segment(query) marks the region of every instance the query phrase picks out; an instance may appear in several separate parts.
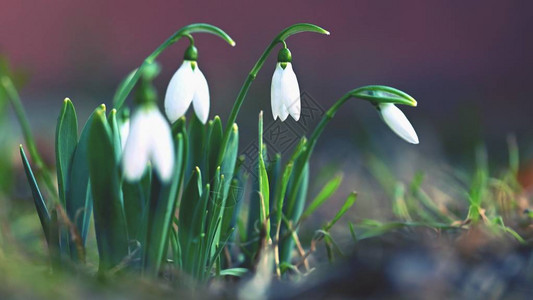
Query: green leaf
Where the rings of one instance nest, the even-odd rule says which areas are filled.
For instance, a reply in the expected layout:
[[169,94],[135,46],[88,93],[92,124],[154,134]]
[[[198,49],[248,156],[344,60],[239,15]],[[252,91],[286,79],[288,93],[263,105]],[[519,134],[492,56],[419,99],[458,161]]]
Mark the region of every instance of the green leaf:
[[[70,99],[66,98],[57,121],[56,134],[56,142],[55,146],[56,152],[56,164],[58,188],[60,202],[64,208],[67,206],[66,192],[68,189],[68,184],[72,159],[74,153],[76,148],[78,139],[77,116],[73,105]],[[71,241],[70,233],[66,230],[60,230],[61,242],[61,253],[71,255],[69,250]]]
[[193,273],[192,273],[195,278],[203,280],[210,271],[205,268],[207,263],[208,255],[208,250],[210,246],[208,243],[207,238],[208,236],[205,231],[206,227],[207,214],[206,209],[210,194],[210,184],[206,184],[198,205],[203,212],[200,217],[200,227],[199,244],[195,245],[194,266]]
[[166,184],[162,183],[156,175],[153,175],[152,186],[152,194],[149,207],[147,227],[147,240],[145,248],[144,265],[150,274],[156,276],[158,272],[165,253],[168,246],[169,236],[169,230],[172,225],[172,217],[174,216],[179,188],[182,180],[182,169],[184,148],[183,141],[183,136],[181,133],[176,136],[175,153],[176,161],[171,182]]
[[22,145],[20,145],[20,153],[29,185],[31,189],[34,201],[36,208],[46,240],[50,245],[50,240],[49,236],[50,232],[50,223],[51,221],[47,206],[46,205],[34,176],[30,165],[24,152]]
[[48,244],[50,253],[51,261],[53,269],[60,269],[62,265],[61,254],[61,244],[59,232],[60,232],[58,221],[57,210],[53,209],[51,212],[50,221],[49,233],[48,234],[49,238],[49,242]]
[[[92,209],[92,199],[90,190],[88,156],[89,131],[91,126],[93,115],[91,115],[82,130],[79,141],[74,152],[72,160],[66,192],[66,211],[69,218],[76,226],[81,236],[83,245],[85,245]],[[70,241],[71,254],[77,253],[74,243]]]
[[201,225],[202,216],[205,212],[205,207],[202,208],[203,204],[200,204],[200,200],[202,196],[202,181],[200,169],[197,167],[193,172],[191,177],[185,188],[180,205],[178,226],[179,230],[178,235],[182,253],[182,264],[185,271],[190,273],[194,264],[194,247],[200,245]]
[[245,275],[248,271],[248,269],[244,268],[233,268],[229,269],[221,270],[220,273],[221,276],[230,276],[241,277]]
[[221,165],[221,175],[226,179],[223,187],[222,196],[224,200],[226,199],[229,191],[229,187],[234,174],[238,154],[239,136],[239,132],[237,124],[234,124],[229,138],[229,141],[226,148]]
[[[238,216],[238,211],[242,203],[242,199],[244,191],[244,182],[235,177],[234,178],[231,183],[229,193],[227,198],[226,203],[222,217],[221,232],[224,233],[229,232],[231,228],[235,226],[236,220]],[[220,238],[224,239],[227,237],[223,236]]]
[[58,187],[60,199],[64,207],[66,206],[66,195],[67,185],[72,158],[77,145],[78,137],[77,119],[74,107],[70,99],[66,98],[63,105],[62,109],[58,118],[56,130],[56,165],[58,181]]
[[208,175],[207,180],[209,181],[213,179],[216,170],[218,166],[217,164],[217,160],[220,149],[220,145],[222,138],[223,133],[221,120],[219,116],[215,116],[213,120],[209,122],[208,138],[207,157],[208,162],[207,165]]
[[269,186],[268,175],[266,169],[265,163],[263,157],[263,151],[262,151],[264,147],[263,142],[263,111],[259,115],[259,123],[258,128],[259,142],[258,171],[259,169],[258,178],[259,183],[260,205],[260,218],[261,226],[266,226],[266,237],[270,237],[270,222],[269,217],[270,213],[269,208]]
[[[289,181],[288,190],[288,200],[283,211],[285,215],[292,224],[293,228],[296,225],[301,216],[306,201],[309,181],[309,163],[304,161],[304,157],[300,156],[296,161],[291,180]],[[286,239],[281,241],[280,250],[280,262],[290,262],[294,246],[294,239]],[[282,232],[284,236],[286,231],[288,231],[288,228],[282,226]],[[299,174],[296,170],[301,170]],[[294,228],[292,229],[296,230],[298,229]]]
[[116,109],[112,109],[108,117],[108,121],[112,134],[112,138],[114,151],[116,159],[118,162],[120,160],[122,153],[122,146],[121,142],[120,131],[117,119],[117,113]]
[[340,218],[352,207],[355,202],[357,197],[357,193],[356,192],[352,192],[347,198],[345,202],[341,208],[337,213],[332,220],[325,225],[324,226],[324,231],[329,231]]
[[144,241],[143,234],[144,227],[143,218],[146,216],[145,212],[150,196],[150,190],[152,178],[152,174],[149,166],[139,182],[134,182],[122,181],[122,188],[124,205],[124,209],[128,232],[130,240]]
[[339,187],[342,181],[342,175],[338,175],[329,181],[326,184],[301,216],[302,221],[310,216],[332,196]]
[[179,269],[182,269],[181,260],[182,262],[181,255],[181,247],[179,243],[179,240],[177,230],[174,226],[170,226],[170,242],[173,254],[173,258],[175,266]]
[[119,175],[119,164],[114,154],[114,147],[111,130],[108,124],[105,114],[105,107],[101,106],[94,111],[92,118],[92,122],[89,133],[89,144],[90,150],[88,153],[90,177],[94,206],[94,220],[96,237],[100,261],[99,268],[100,272],[109,270],[120,263],[128,254],[128,239],[126,223],[123,209]]
[[279,234],[281,229],[281,225],[283,212],[283,208],[285,203],[285,199],[287,192],[287,187],[288,187],[293,170],[295,161],[301,154],[306,148],[307,139],[304,136],[300,141],[292,155],[290,159],[285,166],[281,180],[279,179],[276,181],[282,181],[277,183],[277,186],[275,192],[275,196],[274,200],[276,204],[275,210],[276,212],[275,216],[276,218],[276,236],[279,240]]
[[208,228],[215,231],[209,233],[214,234],[212,243],[211,252],[216,251],[216,245],[220,245],[221,236],[226,233],[221,231],[222,226],[217,226],[217,228],[213,228],[214,225],[219,222],[226,224],[228,223],[223,220],[226,218],[232,218],[231,209],[228,210],[227,201],[237,161],[239,137],[238,126],[234,123],[222,162],[221,167],[215,171],[215,178],[213,186],[214,193],[211,201],[208,207],[213,213],[209,212],[209,220]]
[[198,166],[201,170],[205,170],[205,145],[206,127],[194,114],[189,122],[188,133],[188,161],[186,169],[185,178],[188,179],[196,166]]

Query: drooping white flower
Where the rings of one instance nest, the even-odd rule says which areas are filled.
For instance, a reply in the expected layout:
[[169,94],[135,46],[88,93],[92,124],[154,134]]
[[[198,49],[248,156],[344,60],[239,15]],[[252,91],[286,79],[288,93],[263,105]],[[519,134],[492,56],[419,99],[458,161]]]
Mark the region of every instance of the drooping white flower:
[[278,62],[272,78],[271,89],[271,104],[273,117],[275,121],[278,117],[284,122],[290,113],[294,120],[298,121],[300,117],[301,108],[300,91],[297,78],[292,67],[290,51],[286,48],[282,48],[278,57]]
[[154,104],[151,103],[140,106],[133,115],[128,136],[123,153],[122,162],[124,177],[129,181],[138,181],[142,176],[148,163],[150,162],[162,181],[167,181],[171,178],[174,166],[174,147],[170,127],[167,121]]
[[192,102],[196,115],[201,122],[205,124],[208,118],[210,105],[210,98],[208,85],[205,77],[200,70],[196,61],[186,59],[170,80],[165,97],[165,107],[166,115],[172,124],[179,118],[184,115]]
[[378,109],[383,120],[388,125],[390,129],[403,139],[408,142],[414,144],[418,144],[419,140],[417,135],[413,127],[402,111],[392,103],[382,103],[378,105]]

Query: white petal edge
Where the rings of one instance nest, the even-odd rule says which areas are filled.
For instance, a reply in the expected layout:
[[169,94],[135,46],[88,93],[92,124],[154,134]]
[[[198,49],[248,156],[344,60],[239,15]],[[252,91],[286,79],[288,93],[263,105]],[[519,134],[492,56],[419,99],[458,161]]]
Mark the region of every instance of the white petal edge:
[[130,129],[130,122],[129,118],[128,118],[121,123],[119,127],[119,131],[121,142],[121,147],[123,151],[125,148],[126,142],[129,135]]
[[298,121],[300,117],[301,108],[300,91],[298,81],[295,73],[293,70],[291,63],[287,63],[287,65],[282,75],[281,94],[282,92],[282,103],[284,103],[284,106],[288,113],[292,116],[295,121]]
[[271,106],[273,118],[275,120],[280,116],[281,106],[281,81],[283,70],[279,62],[278,64],[277,62],[276,67],[272,78],[271,87]]
[[179,118],[185,114],[190,105],[194,95],[195,89],[195,78],[190,61],[185,60],[178,69],[171,79],[167,88],[165,99],[165,110],[167,117],[172,124]]
[[172,139],[171,130],[168,123],[156,107],[150,114],[150,123],[151,133],[149,141],[150,160],[154,168],[162,181],[167,182],[170,180],[173,174],[174,166],[174,147]]
[[210,106],[210,97],[208,84],[206,78],[197,65],[194,71],[195,81],[195,92],[193,96],[193,104],[196,115],[200,121],[204,124],[207,122],[209,114]]
[[130,132],[126,140],[122,158],[122,166],[125,179],[129,181],[138,181],[142,176],[145,170],[149,160],[149,147],[148,143],[150,139],[151,132],[150,134],[149,113],[151,113],[143,108],[139,108],[134,114],[131,120],[131,125]]
[[393,104],[389,103],[379,105],[380,114],[385,122],[393,132],[394,132],[403,139],[408,142],[414,144],[418,144],[419,140],[417,135],[413,127],[407,118],[402,111]]

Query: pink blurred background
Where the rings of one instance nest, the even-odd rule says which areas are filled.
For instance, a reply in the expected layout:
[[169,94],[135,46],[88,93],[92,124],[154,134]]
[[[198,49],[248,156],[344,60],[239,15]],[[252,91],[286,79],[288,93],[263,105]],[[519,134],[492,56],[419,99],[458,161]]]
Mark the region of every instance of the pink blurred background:
[[[30,72],[31,80],[21,93],[26,105],[35,117],[33,125],[47,132],[53,132],[54,120],[63,98],[69,96],[85,117],[97,103],[109,103],[119,81],[170,35],[182,26],[195,22],[207,22],[221,27],[235,39],[237,46],[232,48],[216,37],[204,34],[195,35],[200,56],[199,63],[210,84],[212,101],[211,115],[227,116],[234,98],[248,72],[271,39],[283,28],[296,22],[311,22],[332,31],[329,37],[312,34],[303,34],[289,38],[288,45],[293,54],[293,64],[302,88],[326,108],[349,89],[368,84],[382,84],[394,86],[411,94],[419,101],[419,107],[403,109],[418,130],[421,142],[438,140],[452,154],[481,141],[505,147],[505,135],[515,132],[526,148],[531,146],[524,139],[532,133],[531,115],[533,111],[530,88],[533,75],[533,39],[530,32],[533,27],[533,1],[242,1],[193,2],[163,1],[90,1],[70,0],[36,1],[2,0],[0,12],[0,53],[6,54],[15,66],[24,68]],[[269,60],[255,82],[238,120],[244,125],[244,133],[254,134],[257,112],[263,108],[270,117],[270,83],[275,61],[275,54]],[[157,82],[162,96],[169,78],[179,65],[187,42],[181,41],[159,57],[164,70]],[[354,103],[333,122],[329,133],[340,138],[355,134],[357,129],[344,130],[355,114],[359,116],[374,112],[366,105]],[[378,119],[373,115],[367,119]]]

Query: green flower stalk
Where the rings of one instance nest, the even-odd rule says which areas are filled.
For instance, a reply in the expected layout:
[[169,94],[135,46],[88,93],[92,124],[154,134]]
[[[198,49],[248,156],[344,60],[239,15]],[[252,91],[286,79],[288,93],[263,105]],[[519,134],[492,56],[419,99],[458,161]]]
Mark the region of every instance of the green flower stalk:
[[312,32],[329,35],[329,31],[315,25],[307,23],[300,23],[288,27],[278,34],[267,47],[250,72],[241,88],[234,104],[227,122],[219,153],[218,162],[220,164],[224,156],[224,152],[228,142],[231,131],[232,124],[234,124],[251,84],[264,64],[271,52],[277,44],[281,43],[285,46],[285,40],[292,35],[303,32]]
[[[417,103],[415,99],[406,93],[391,87],[375,85],[370,86],[366,86],[355,89],[345,94],[339,99],[328,109],[311,135],[306,150],[302,153],[303,161],[308,161],[317,142],[325,127],[331,120],[339,109],[350,99],[355,98],[363,99],[368,101],[375,106],[379,108],[385,106],[386,110],[388,105],[400,104],[409,106],[416,107]],[[403,114],[399,118],[397,112],[384,112],[382,108],[381,115],[385,121],[393,131],[406,132],[406,138],[407,142],[414,141],[418,142],[418,138],[412,127]],[[406,129],[405,127],[411,127]]]

